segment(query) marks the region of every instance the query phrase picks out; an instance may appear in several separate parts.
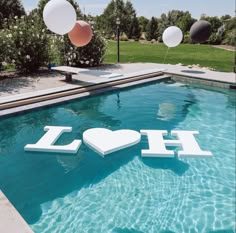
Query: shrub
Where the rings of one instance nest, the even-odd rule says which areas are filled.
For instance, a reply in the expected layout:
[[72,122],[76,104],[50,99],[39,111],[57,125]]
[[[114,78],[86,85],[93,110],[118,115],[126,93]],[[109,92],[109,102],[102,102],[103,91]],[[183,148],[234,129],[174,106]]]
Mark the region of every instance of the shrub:
[[156,43],[156,39],[152,39],[151,42],[152,44]]
[[110,37],[110,39],[115,40],[116,40],[116,34],[114,33],[112,33]]
[[63,64],[70,65],[70,66],[87,67],[97,66],[99,65],[103,62],[106,50],[106,45],[107,45],[106,41],[101,35],[99,32],[94,32],[93,35],[92,39],[89,44],[83,47],[77,47],[72,45],[67,35],[62,39],[58,38],[57,37],[56,46],[58,46],[58,50],[60,51],[60,60],[61,60]]
[[50,34],[49,37],[49,64],[53,64],[52,63],[59,65],[64,64],[64,38],[65,37],[54,34]]
[[99,32],[94,32],[92,39],[89,44],[83,47],[79,48],[80,61],[79,61],[78,65],[85,66],[96,66],[101,65],[104,59],[105,54],[107,46],[107,42],[106,41],[101,35]]
[[[8,29],[4,29],[0,30],[0,70],[4,69],[5,67],[8,63],[12,63],[12,60],[10,58],[10,54],[14,53],[13,52],[12,34],[11,33],[10,34]],[[4,25],[5,27],[5,24]],[[13,61],[14,63],[14,60]]]
[[194,44],[195,43],[191,38],[189,33],[186,33],[184,36],[183,43],[186,44]]
[[36,14],[29,16],[24,16],[20,18],[16,17],[9,23],[9,27],[5,29],[5,38],[7,45],[5,53],[6,55],[6,61],[10,63],[14,63],[17,71],[22,72],[28,72],[37,71],[41,66],[45,65],[48,61],[48,38],[46,34],[45,30],[40,27],[38,22],[39,20]]
[[158,36],[157,40],[160,44],[161,43],[163,42],[162,37],[163,36]]
[[140,38],[140,40],[146,40],[145,32],[142,32]]
[[0,72],[2,69],[2,63],[3,63],[5,59],[4,58],[4,50],[5,52],[3,43],[4,39],[4,36],[1,30],[0,33]]
[[123,32],[120,36],[120,41],[128,41],[128,35],[127,37],[126,33]]
[[4,23],[4,19],[10,19],[15,17],[13,16],[17,16],[19,17],[23,15],[25,15],[25,11],[23,6],[20,0],[1,0],[0,3],[0,27],[1,29]]
[[226,36],[225,34],[225,39],[223,40],[223,44],[229,45],[236,46],[236,42],[235,37],[236,33],[236,29],[234,29],[232,30],[227,32]]
[[209,45],[210,44],[217,45],[221,44],[222,40],[222,36],[221,36],[217,33],[212,33],[208,40]]

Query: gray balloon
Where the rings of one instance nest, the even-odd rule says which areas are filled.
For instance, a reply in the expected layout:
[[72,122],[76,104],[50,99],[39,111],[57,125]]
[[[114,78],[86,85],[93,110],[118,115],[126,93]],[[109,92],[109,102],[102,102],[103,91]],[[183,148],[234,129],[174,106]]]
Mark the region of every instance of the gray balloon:
[[204,20],[200,20],[196,22],[192,25],[192,26],[190,30],[190,35],[191,39],[195,42],[201,43],[207,41],[211,34],[211,24],[208,22]]

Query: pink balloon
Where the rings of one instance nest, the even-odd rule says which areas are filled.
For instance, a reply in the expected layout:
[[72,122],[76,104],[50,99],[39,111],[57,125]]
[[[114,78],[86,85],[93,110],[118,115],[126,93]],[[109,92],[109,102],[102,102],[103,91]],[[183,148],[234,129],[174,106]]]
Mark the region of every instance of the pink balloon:
[[72,44],[78,47],[81,47],[86,45],[91,41],[92,37],[92,30],[89,24],[84,21],[80,20],[78,21],[77,21],[73,29],[68,33],[70,40]]

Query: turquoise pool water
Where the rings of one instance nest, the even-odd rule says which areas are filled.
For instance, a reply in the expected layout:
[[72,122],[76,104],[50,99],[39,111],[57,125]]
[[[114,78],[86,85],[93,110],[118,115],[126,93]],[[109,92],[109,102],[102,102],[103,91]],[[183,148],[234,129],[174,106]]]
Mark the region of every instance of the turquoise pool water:
[[[210,90],[200,87],[184,85],[177,83],[168,84],[162,83],[155,83],[130,89],[81,100],[66,104],[6,119],[0,120],[0,188],[10,200],[36,233],[59,233],[85,232],[94,233],[124,233],[205,232],[209,233],[218,232],[234,232],[235,222],[235,107],[236,96],[235,92],[227,90]],[[212,151],[213,157],[209,159],[199,159],[187,158],[181,159],[141,158],[141,149],[148,149],[147,139],[143,136],[140,144],[107,156],[104,159],[83,144],[76,155],[70,155],[24,152],[24,146],[29,143],[36,143],[43,134],[44,125],[61,126],[73,126],[73,132],[64,134],[57,142],[64,144],[69,143],[76,138],[82,139],[82,133],[87,129],[95,127],[104,127],[112,130],[125,129],[138,130],[142,129],[191,130],[197,130],[201,133],[196,138],[202,149]]]

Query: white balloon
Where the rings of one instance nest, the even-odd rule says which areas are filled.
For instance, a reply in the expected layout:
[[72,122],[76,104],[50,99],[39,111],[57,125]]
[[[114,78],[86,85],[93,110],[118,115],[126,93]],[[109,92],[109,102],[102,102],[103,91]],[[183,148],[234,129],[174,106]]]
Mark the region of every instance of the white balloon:
[[67,33],[72,30],[76,22],[76,12],[74,8],[68,1],[64,0],[50,0],[45,6],[43,12],[43,19],[45,23],[49,30],[60,35],[63,35]]
[[174,47],[178,46],[181,42],[183,37],[183,33],[182,33],[181,29],[175,26],[171,26],[166,29],[165,30],[162,36],[163,42],[164,42],[166,46],[170,47]]

